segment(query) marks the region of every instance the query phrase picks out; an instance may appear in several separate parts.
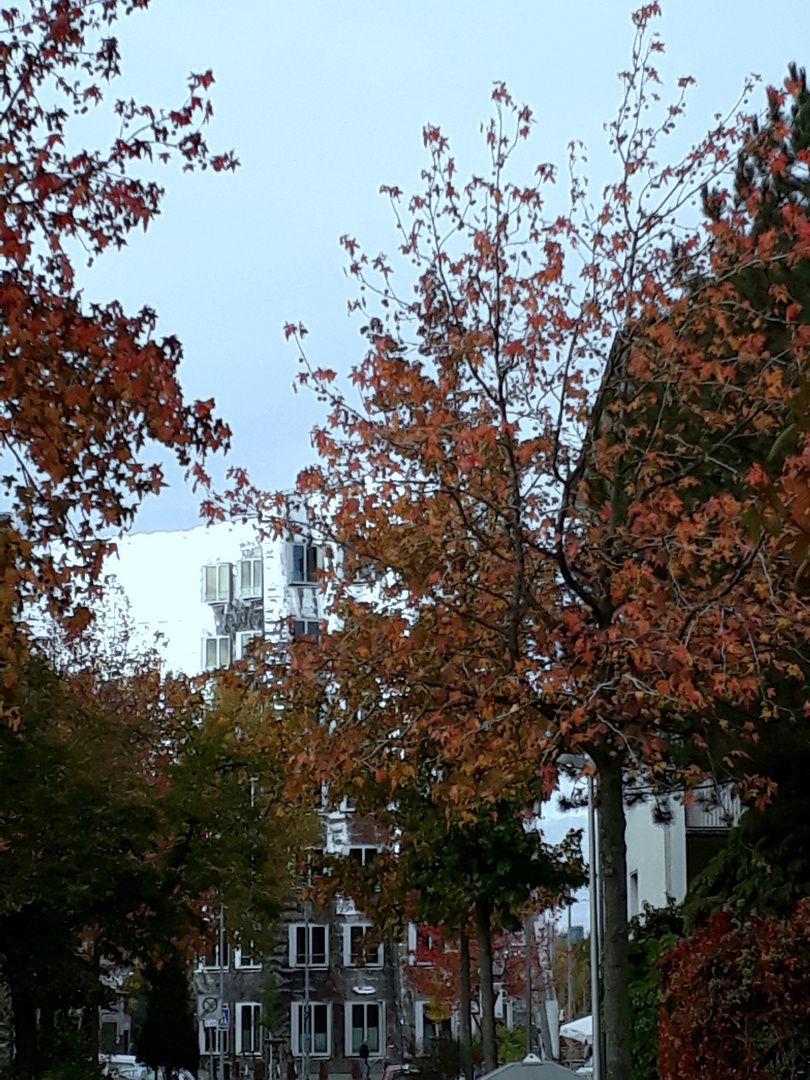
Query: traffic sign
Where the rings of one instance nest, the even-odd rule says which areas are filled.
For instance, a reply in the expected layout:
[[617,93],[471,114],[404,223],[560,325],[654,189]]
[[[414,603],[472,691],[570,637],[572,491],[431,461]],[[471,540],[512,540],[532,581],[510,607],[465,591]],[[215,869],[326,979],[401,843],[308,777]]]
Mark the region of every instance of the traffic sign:
[[220,1030],[229,1030],[230,1024],[229,1005],[222,1005],[220,1012],[218,1026]]

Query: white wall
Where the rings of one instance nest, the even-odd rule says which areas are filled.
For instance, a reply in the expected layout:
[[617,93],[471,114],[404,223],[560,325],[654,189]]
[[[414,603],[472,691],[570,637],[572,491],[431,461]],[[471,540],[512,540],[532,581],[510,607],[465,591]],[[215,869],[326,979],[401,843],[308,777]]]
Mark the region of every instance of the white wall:
[[[203,601],[203,568],[206,564],[221,561],[237,562],[243,550],[257,544],[255,525],[227,522],[183,531],[131,534],[117,541],[118,552],[107,560],[104,573],[115,576],[127,596],[137,636],[141,644],[153,644],[156,633],[161,635],[160,649],[165,659],[167,669],[194,675],[202,671],[202,641],[204,634],[214,634],[214,619],[211,606]],[[272,575],[265,570],[265,591],[279,598],[283,591],[281,582],[267,581],[281,571],[281,560],[279,556],[272,564]]]
[[[669,824],[656,824],[653,818],[654,805],[650,803],[639,803],[626,808],[627,867],[628,877],[628,914],[632,916],[642,910],[645,902],[655,907],[666,907],[669,896],[679,903],[686,894],[686,842],[684,809],[678,798],[671,798],[668,805],[672,816]],[[637,875],[638,887],[637,910],[633,910],[632,884],[633,874]]]

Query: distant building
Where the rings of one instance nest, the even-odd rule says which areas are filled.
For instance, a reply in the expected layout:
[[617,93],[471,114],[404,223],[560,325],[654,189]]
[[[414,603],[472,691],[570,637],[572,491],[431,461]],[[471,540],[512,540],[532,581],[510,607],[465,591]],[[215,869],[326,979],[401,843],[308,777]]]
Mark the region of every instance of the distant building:
[[580,925],[575,925],[560,931],[557,936],[557,939],[564,949],[568,944],[572,945],[579,941],[583,940],[585,936],[584,927]]

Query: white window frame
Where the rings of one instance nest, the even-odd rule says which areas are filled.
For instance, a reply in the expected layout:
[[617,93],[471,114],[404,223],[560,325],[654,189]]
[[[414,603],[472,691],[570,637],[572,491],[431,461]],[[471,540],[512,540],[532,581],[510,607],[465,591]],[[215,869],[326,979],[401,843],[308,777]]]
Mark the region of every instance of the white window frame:
[[628,890],[628,917],[632,918],[640,913],[639,892],[639,873],[638,869],[634,869],[629,873]]
[[[290,545],[290,583],[295,586],[310,586],[318,583],[318,570],[320,566],[320,554],[318,546],[303,538],[295,538]],[[302,575],[297,577],[296,568],[296,549],[302,550]],[[310,556],[310,552],[314,553],[314,566],[313,563],[313,556]]]
[[[230,602],[232,591],[232,564],[228,562],[216,562],[207,564],[203,567],[203,599],[205,603],[216,604]],[[209,570],[214,572],[215,580],[213,589],[209,590]]]
[[[261,1011],[261,1003],[253,1001],[240,1001],[235,1003],[236,1041],[236,1054],[260,1055],[262,1050],[262,1039],[261,1030],[262,1026]],[[258,1046],[246,1049],[244,1045],[243,1008],[250,1007],[252,1016],[258,1015],[258,1025],[259,1031]],[[256,1022],[254,1018],[251,1023],[251,1031],[255,1030]]]
[[[425,1011],[431,1002],[424,999],[414,1001],[414,1035],[416,1056],[423,1056],[428,1049],[425,1039],[425,1023],[436,1024],[425,1016]],[[450,1033],[453,1038],[458,1038],[459,1018],[457,1012],[453,1012],[450,1018]],[[477,1003],[472,1003],[471,1008],[475,1008]],[[428,1045],[432,1037],[428,1036]]]
[[[239,597],[243,599],[251,599],[260,598],[262,594],[263,578],[263,563],[260,550],[257,554],[247,555],[237,562],[237,586]],[[247,575],[250,579],[250,584],[245,588],[243,581],[244,574],[243,567],[249,566],[250,570]]]
[[[199,1022],[199,1047],[201,1056],[209,1056],[218,1054],[221,1046],[227,1056],[230,1052],[230,1030],[219,1029],[215,1024],[206,1024],[202,1021]],[[206,1031],[214,1032],[212,1040],[215,1049],[206,1047]]]
[[[256,958],[256,951],[252,942],[250,947],[244,950],[240,947],[234,947],[234,968],[244,970],[258,970],[262,968],[262,958]],[[247,959],[243,958],[246,953]]]
[[241,660],[245,657],[248,645],[252,640],[262,637],[262,630],[236,631],[235,639],[234,656],[234,660]]
[[353,960],[351,944],[352,930],[359,930],[363,933],[372,928],[372,922],[348,922],[343,925],[343,961],[344,967],[382,968],[384,964],[384,946],[382,942],[376,947],[377,956],[373,959],[373,948],[370,956],[362,966]]
[[417,935],[417,926],[414,922],[409,922],[407,928],[407,957],[409,966],[413,966],[416,962],[416,956],[418,940]]
[[[328,924],[298,922],[289,925],[289,967],[294,968],[303,968],[307,966],[313,969],[325,969],[329,967],[329,928]],[[324,931],[324,960],[315,962],[311,958],[313,953],[312,944],[313,931],[317,929]],[[307,942],[307,956],[309,963],[298,961],[298,950],[297,946],[298,930],[304,930],[308,927],[309,932]]]
[[[310,1035],[314,1034],[314,1025],[313,1021],[315,1008],[326,1008],[326,1048],[322,1050],[312,1049],[309,1055],[312,1058],[330,1058],[332,1053],[332,1008],[330,1003],[314,1001],[309,1003],[310,1013]],[[291,1044],[293,1056],[299,1059],[302,1055],[302,1048],[303,1031],[299,1029],[299,1024],[303,1017],[304,1001],[292,1001],[291,1006]]]
[[292,619],[292,636],[295,641],[304,635],[312,637],[317,644],[320,639],[320,628],[321,624],[320,620],[314,619]]
[[[230,637],[226,635],[209,635],[203,638],[202,649],[202,655],[203,669],[206,671],[215,671],[221,668],[230,666],[233,651]],[[209,664],[208,657],[208,644],[212,641],[216,642],[215,648],[217,656],[217,663],[213,666]],[[223,657],[223,647],[225,642],[227,642],[227,661]]]
[[345,1054],[346,1058],[358,1056],[358,1051],[354,1049],[352,1041],[353,1023],[353,1008],[363,1006],[365,1015],[363,1027],[364,1037],[367,1037],[368,1026],[367,1007],[370,1005],[378,1007],[379,1037],[379,1044],[377,1050],[369,1049],[369,1057],[373,1059],[385,1057],[386,1039],[386,1025],[385,1002],[381,1000],[344,1000],[344,1022]]
[[359,862],[361,866],[365,867],[379,854],[380,850],[378,847],[371,845],[355,844],[351,844],[348,849],[348,857],[353,858],[353,852],[358,851],[362,852]]
[[[220,946],[217,942],[213,954],[209,956],[205,955],[200,957],[200,965],[205,970],[219,970],[222,966],[220,962]],[[224,967],[227,971],[230,967],[231,955],[231,945],[226,941],[224,949],[225,961]]]

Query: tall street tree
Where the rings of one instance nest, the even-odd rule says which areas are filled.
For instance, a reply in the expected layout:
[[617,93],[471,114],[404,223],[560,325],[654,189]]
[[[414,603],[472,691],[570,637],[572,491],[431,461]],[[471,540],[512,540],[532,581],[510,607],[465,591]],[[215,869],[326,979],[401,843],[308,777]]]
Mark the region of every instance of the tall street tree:
[[[659,7],[653,2],[634,14],[635,35],[618,113],[608,130],[618,174],[599,197],[590,194],[576,145],[570,153],[570,208],[557,213],[553,166],[541,165],[528,183],[508,178],[509,157],[532,130],[531,113],[496,86],[495,115],[485,132],[492,159],[489,173],[461,181],[445,135],[433,126],[423,132],[429,158],[422,189],[409,200],[389,186],[400,239],[395,257],[368,256],[353,237],[343,237],[368,351],[349,373],[354,390],[343,392],[335,373],[308,361],[301,326],[286,327],[300,349],[302,377],[329,406],[328,419],[313,435],[321,463],[299,476],[297,499],[255,491],[243,471],[234,471],[229,506],[282,528],[292,514],[338,554],[322,573],[333,633],[298,650],[287,687],[291,713],[310,722],[299,752],[325,779],[346,772],[362,788],[370,771],[391,795],[414,778],[427,739],[433,760],[434,798],[476,816],[531,781],[553,788],[559,752],[587,753],[598,775],[605,916],[603,1015],[609,1080],[629,1074],[624,786],[627,773],[688,787],[706,777],[708,736],[737,725],[742,747],[773,714],[768,680],[807,650],[810,613],[794,551],[806,522],[799,497],[808,447],[805,400],[810,326],[803,305],[810,225],[801,183],[809,159],[791,103],[804,106],[802,79],[768,92],[769,112],[760,126],[741,105],[682,158],[659,164],[684,107],[690,79],[681,79],[675,99],[663,105],[655,60],[664,45],[650,29]],[[768,787],[747,776],[747,788],[764,798]]]

